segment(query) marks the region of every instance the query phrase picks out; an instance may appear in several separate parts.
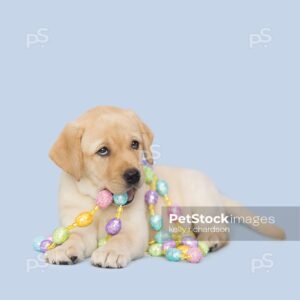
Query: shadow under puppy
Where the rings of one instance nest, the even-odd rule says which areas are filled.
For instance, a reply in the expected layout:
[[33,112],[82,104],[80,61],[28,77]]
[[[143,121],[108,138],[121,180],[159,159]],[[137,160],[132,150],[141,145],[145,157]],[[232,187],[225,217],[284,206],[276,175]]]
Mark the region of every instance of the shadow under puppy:
[[[87,227],[74,229],[65,243],[47,252],[45,257],[48,262],[54,264],[69,264],[81,261],[91,256],[91,261],[94,266],[116,268],[125,267],[130,261],[143,256],[148,246],[150,231],[148,223],[147,209],[144,200],[144,195],[148,189],[144,181],[143,167],[141,161],[144,154],[149,164],[153,164],[153,160],[150,147],[153,140],[153,135],[151,131],[138,117],[133,111],[112,107],[97,107],[90,110],[64,128],[50,151],[50,157],[63,171],[61,176],[59,192],[59,212],[61,225],[66,226],[73,222],[75,216],[84,211],[89,211],[95,204],[95,198],[100,190],[106,189],[115,194],[121,194],[127,192],[130,196],[122,217],[122,230],[118,235],[114,236],[101,248],[97,248],[98,239],[105,236],[105,224],[115,215],[115,208],[111,206],[97,214],[93,223]],[[186,169],[161,166],[155,166],[154,170],[158,177],[167,181],[170,186],[170,198],[179,205],[189,207],[223,207],[238,206],[238,212],[235,208],[235,215],[252,215],[249,211],[221,195],[210,180],[204,175],[197,171]],[[219,249],[228,242],[228,233],[225,232],[200,233],[197,239],[207,241],[212,250]],[[284,233],[281,229],[273,225],[262,224],[254,228],[262,233],[277,239],[284,239]],[[162,202],[156,205],[157,214],[161,212]]]

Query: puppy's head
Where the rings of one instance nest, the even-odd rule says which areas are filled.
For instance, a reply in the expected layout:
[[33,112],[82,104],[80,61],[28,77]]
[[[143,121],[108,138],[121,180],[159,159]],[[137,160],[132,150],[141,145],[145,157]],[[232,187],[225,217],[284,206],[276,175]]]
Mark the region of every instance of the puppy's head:
[[153,140],[153,135],[151,131],[137,116],[134,112],[127,110],[111,107],[96,107],[65,127],[50,151],[50,157],[58,166],[71,175],[78,181],[85,178],[91,181],[95,185],[100,188],[106,188],[115,194],[119,194],[129,191],[133,191],[141,186],[143,182],[143,169],[141,162],[143,152],[149,164],[153,163],[150,147]]

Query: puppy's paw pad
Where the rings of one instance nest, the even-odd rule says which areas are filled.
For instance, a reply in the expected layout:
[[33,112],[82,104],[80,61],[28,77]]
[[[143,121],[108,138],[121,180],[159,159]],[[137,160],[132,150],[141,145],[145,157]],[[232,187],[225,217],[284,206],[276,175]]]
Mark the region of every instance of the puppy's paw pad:
[[98,249],[93,252],[91,259],[91,263],[95,266],[97,267],[108,268],[122,268],[126,267],[130,260],[128,256],[123,254],[119,254],[118,252],[111,250],[104,250]]
[[45,257],[46,262],[50,263],[51,264],[65,265],[74,264],[82,260],[83,260],[83,253],[78,249],[74,246],[64,247],[65,246],[60,246],[58,247],[46,252]]

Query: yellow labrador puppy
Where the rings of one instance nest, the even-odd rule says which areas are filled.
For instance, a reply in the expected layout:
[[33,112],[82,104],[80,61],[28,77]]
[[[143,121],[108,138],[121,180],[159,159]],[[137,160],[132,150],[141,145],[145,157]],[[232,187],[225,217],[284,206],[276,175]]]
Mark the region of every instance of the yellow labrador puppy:
[[[126,206],[122,218],[122,230],[118,235],[114,236],[102,248],[97,248],[97,240],[105,235],[105,224],[114,216],[116,208],[111,206],[97,214],[93,224],[85,228],[79,228],[72,231],[68,240],[60,246],[46,253],[46,259],[49,263],[58,264],[69,264],[81,261],[91,256],[91,261],[94,266],[117,268],[126,266],[130,261],[143,256],[147,247],[149,239],[149,232],[147,211],[144,201],[144,195],[148,188],[144,185],[143,167],[141,163],[143,153],[148,163],[152,164],[153,160],[150,147],[153,140],[153,135],[150,129],[131,111],[113,107],[96,107],[65,127],[50,151],[50,158],[63,170],[60,183],[59,196],[59,208],[61,225],[66,226],[73,222],[75,216],[81,212],[90,210],[95,204],[95,199],[98,192],[103,189],[107,189],[116,195],[129,191],[129,202]],[[160,166],[155,166],[154,170],[160,178],[164,179],[170,184],[170,198],[179,205],[192,207],[209,206],[240,206],[220,194],[207,177],[196,171]],[[227,232],[199,234],[198,238],[207,241],[212,250],[216,250],[228,242]],[[284,232],[273,225],[262,225],[255,228],[265,234],[278,239],[284,239]],[[248,211],[240,207],[239,211],[234,213],[240,215],[250,215]],[[161,203],[156,209],[161,212]]]

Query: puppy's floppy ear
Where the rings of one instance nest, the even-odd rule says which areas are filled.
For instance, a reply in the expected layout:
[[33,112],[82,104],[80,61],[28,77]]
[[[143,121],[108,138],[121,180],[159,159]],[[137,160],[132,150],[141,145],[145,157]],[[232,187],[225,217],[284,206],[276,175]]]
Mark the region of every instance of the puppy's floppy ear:
[[79,127],[74,123],[69,123],[65,127],[52,147],[49,153],[50,158],[62,169],[66,172],[75,177],[78,182],[81,178],[83,166],[83,156],[81,148],[81,140],[83,133],[84,129]]
[[151,147],[153,140],[154,136],[150,128],[143,122],[141,120],[136,114],[136,113],[130,110],[129,109],[130,114],[135,118],[137,122],[142,136],[143,141],[143,146],[144,154],[146,159],[149,164],[153,164],[153,158],[152,154]]
[[153,163],[153,157],[151,149],[151,147],[153,140],[154,137],[152,132],[151,130],[144,122],[140,121],[140,125],[142,134],[143,141],[143,145],[145,157],[148,163],[152,165]]

